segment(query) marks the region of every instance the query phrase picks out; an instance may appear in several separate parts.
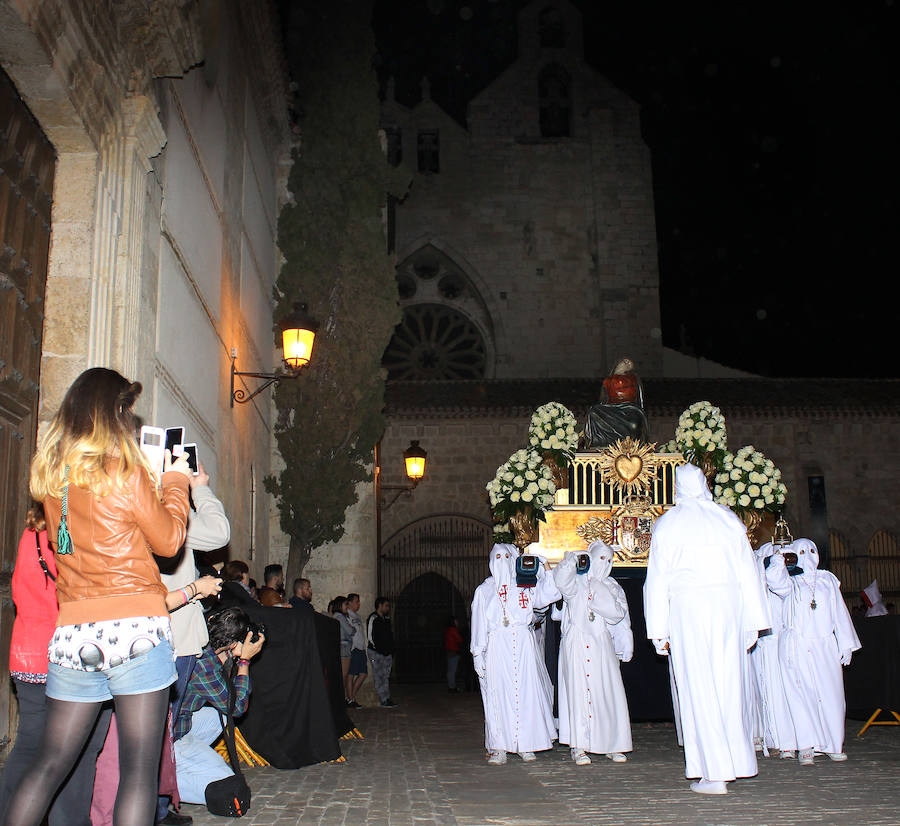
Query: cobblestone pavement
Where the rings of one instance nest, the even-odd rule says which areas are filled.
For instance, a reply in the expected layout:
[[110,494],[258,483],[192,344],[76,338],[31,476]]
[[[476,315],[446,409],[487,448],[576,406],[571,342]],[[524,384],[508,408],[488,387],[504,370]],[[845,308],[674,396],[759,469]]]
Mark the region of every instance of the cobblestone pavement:
[[[862,723],[848,722],[846,749],[849,761],[837,764],[818,757],[814,767],[800,767],[795,759],[761,758],[759,777],[730,784],[726,797],[707,797],[691,793],[683,774],[683,759],[671,724],[634,724],[634,752],[624,765],[597,756],[591,765],[576,768],[563,746],[538,754],[537,762],[526,764],[512,754],[505,766],[487,766],[484,760],[482,711],[479,694],[451,695],[436,687],[396,689],[397,709],[372,708],[356,712],[354,718],[366,739],[342,742],[348,762],[287,771],[259,767],[245,771],[253,793],[252,809],[241,824],[283,826],[307,824],[362,826],[539,826],[543,824],[779,824],[900,824],[900,728],[871,728],[861,740],[855,736]],[[209,815],[202,806],[184,805],[182,812],[192,815],[197,826],[219,826],[236,821]]]

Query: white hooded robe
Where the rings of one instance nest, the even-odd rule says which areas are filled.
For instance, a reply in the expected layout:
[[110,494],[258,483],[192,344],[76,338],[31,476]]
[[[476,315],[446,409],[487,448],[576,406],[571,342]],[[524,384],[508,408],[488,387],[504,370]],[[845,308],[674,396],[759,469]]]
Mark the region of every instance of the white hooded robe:
[[591,563],[588,572],[582,575],[576,573],[576,554],[569,551],[553,570],[553,576],[565,602],[562,613],[562,638],[560,648],[558,691],[559,713],[559,742],[592,753],[619,753],[632,751],[632,741],[629,712],[612,630],[616,628],[621,649],[633,648],[625,637],[631,636],[631,629],[620,624],[629,614],[622,587],[608,576],[612,566],[613,551],[602,542],[593,542],[589,548]]
[[792,716],[799,750],[813,748],[821,753],[840,753],[843,749],[846,709],[841,658],[849,662],[851,653],[861,647],[850,616],[840,592],[840,583],[831,572],[818,570],[818,552],[814,542],[808,539],[797,539],[789,548],[797,555],[802,574],[789,576],[782,554],[774,554],[766,573],[770,589],[782,600],[781,620],[783,625],[779,647],[784,689]]
[[561,597],[552,577],[540,566],[536,587],[522,589],[516,585],[515,561],[519,554],[515,545],[497,544],[491,550],[490,565],[491,575],[475,591],[472,606],[471,648],[475,670],[479,677],[485,717],[485,745],[487,750],[520,753],[551,749],[556,733],[552,712],[553,689],[543,656],[536,643],[532,622],[535,609],[542,609]]
[[767,748],[794,752],[798,748],[792,717],[784,691],[779,654],[779,643],[782,630],[781,615],[782,607],[780,598],[769,590],[766,581],[765,560],[773,557],[774,549],[770,541],[757,548],[756,554],[761,581],[765,584],[771,624],[770,633],[760,636],[756,645],[749,654],[758,691],[757,695],[759,704],[757,717],[759,728],[755,735],[762,737]]
[[728,508],[714,503],[701,470],[693,465],[675,468],[675,506],[654,524],[644,596],[648,639],[669,641],[672,671],[677,689],[687,777],[722,782],[755,775],[758,770],[751,733],[745,725],[744,684],[747,636],[770,626],[765,598],[743,524]]

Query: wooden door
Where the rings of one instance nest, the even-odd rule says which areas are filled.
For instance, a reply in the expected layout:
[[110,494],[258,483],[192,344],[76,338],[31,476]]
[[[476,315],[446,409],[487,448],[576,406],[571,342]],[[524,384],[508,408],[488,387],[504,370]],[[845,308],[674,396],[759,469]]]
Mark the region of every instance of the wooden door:
[[33,452],[36,432],[44,300],[48,260],[55,151],[19,95],[8,76],[0,68],[0,745],[10,732],[9,643],[14,612],[10,589],[10,580],[29,499],[27,489],[30,458]]

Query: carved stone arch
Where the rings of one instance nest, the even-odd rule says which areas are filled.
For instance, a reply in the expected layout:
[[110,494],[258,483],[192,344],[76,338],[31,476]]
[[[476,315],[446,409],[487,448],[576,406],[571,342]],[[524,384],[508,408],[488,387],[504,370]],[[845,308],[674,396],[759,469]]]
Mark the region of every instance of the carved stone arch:
[[404,316],[385,352],[383,363],[392,379],[473,379],[494,377],[497,348],[497,313],[492,312],[485,297],[485,283],[474,267],[445,244],[430,238],[423,238],[403,252],[397,267],[398,285]]

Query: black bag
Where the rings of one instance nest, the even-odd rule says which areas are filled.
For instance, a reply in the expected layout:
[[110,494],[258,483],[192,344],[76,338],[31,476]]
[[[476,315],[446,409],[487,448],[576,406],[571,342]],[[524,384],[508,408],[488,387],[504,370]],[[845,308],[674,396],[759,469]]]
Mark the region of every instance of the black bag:
[[229,692],[227,715],[223,715],[223,736],[228,752],[233,775],[208,784],[205,791],[206,803],[209,813],[221,816],[241,817],[249,811],[251,799],[251,791],[241,771],[235,745],[233,712],[236,700],[234,682],[234,674],[237,665],[232,661],[231,673],[225,674]]

